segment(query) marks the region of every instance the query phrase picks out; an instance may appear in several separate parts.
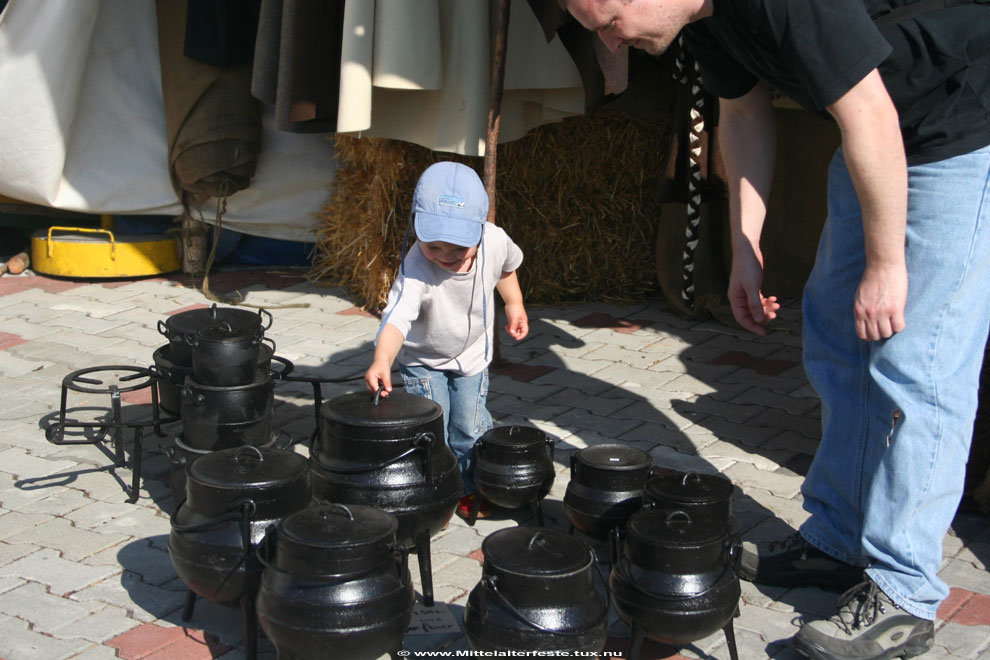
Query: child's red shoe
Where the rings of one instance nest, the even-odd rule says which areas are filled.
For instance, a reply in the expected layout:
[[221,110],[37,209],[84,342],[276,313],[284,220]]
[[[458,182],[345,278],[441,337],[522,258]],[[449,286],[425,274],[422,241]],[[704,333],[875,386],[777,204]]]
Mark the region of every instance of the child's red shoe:
[[481,519],[489,517],[492,513],[493,508],[490,502],[476,493],[463,496],[460,501],[456,510],[456,514],[463,519],[467,520],[471,519],[475,499],[479,498],[479,504],[476,518]]

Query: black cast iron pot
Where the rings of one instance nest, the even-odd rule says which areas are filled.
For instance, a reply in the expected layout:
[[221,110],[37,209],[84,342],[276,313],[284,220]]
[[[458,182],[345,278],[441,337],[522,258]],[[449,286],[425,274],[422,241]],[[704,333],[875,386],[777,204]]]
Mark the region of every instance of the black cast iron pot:
[[[192,367],[180,365],[173,362],[170,357],[171,344],[165,344],[154,351],[153,358],[155,368],[162,377],[159,381],[159,389],[160,407],[168,413],[178,416],[181,411],[181,390],[188,375],[192,374]],[[262,342],[259,347],[256,378],[262,377],[266,374],[271,374],[273,378],[287,376],[293,371],[294,366],[292,362],[283,357],[273,355],[274,342],[270,344]],[[273,368],[273,361],[277,364],[278,368]]]
[[643,499],[643,488],[653,461],[649,454],[639,449],[619,444],[605,444],[582,449],[572,455],[570,467],[571,475],[564,496],[563,503],[572,526],[594,538],[605,539],[612,528],[624,526],[627,519],[641,507]]
[[[172,443],[166,447],[164,451],[171,464],[169,483],[174,502],[179,502],[186,498],[186,471],[191,464],[202,457],[220,449],[235,448],[243,445],[236,445],[232,447],[222,447],[218,449],[197,449],[188,445],[184,442],[184,438],[181,434],[173,438]],[[291,446],[292,438],[286,434],[280,432],[276,437],[272,437],[265,443],[255,446],[259,449],[264,450],[272,448],[287,449]]]
[[223,387],[239,386],[251,383],[256,377],[262,341],[269,341],[272,355],[275,349],[274,340],[260,336],[260,328],[252,331],[236,330],[226,321],[199,329],[192,338],[184,337],[192,347],[192,376],[197,382],[205,385]]
[[[703,638],[721,629],[731,636],[731,620],[737,609],[740,591],[732,556],[734,549],[725,524],[717,518],[688,514],[682,511],[662,512],[645,508],[628,519],[625,541],[621,542],[618,530],[613,530],[614,558],[609,583],[612,602],[620,616],[632,627],[633,639],[628,657],[636,657],[645,635],[667,644],[682,645]],[[729,645],[734,649],[734,636]]]
[[486,499],[501,507],[514,509],[533,504],[548,494],[555,478],[553,458],[553,440],[538,428],[521,426],[501,426],[489,430],[475,442],[474,478],[477,489]]
[[158,323],[158,331],[169,340],[170,350],[170,358],[175,364],[192,367],[192,348],[189,342],[200,329],[225,322],[238,331],[250,332],[258,331],[259,337],[270,327],[273,319],[271,314],[264,309],[260,309],[256,312],[232,307],[219,307],[214,303],[211,307],[194,309],[177,313]]
[[432,582],[429,548],[429,539],[443,528],[451,518],[461,496],[462,482],[456,458],[444,441],[443,411],[438,404],[426,398],[395,390],[389,396],[383,398],[363,392],[344,395],[326,402],[320,409],[321,420],[319,436],[311,452],[314,495],[321,499],[342,504],[358,504],[376,507],[393,515],[398,519],[397,540],[404,546],[415,545],[423,584],[424,603],[432,606]]
[[464,615],[464,626],[470,646],[476,651],[499,652],[541,651],[564,655],[580,653],[587,656],[599,653],[604,648],[607,632],[607,600],[594,583],[594,554],[582,541],[562,531],[543,528],[514,527],[500,530],[489,535],[482,544],[484,562],[481,580],[470,593]]
[[259,558],[265,565],[257,598],[257,609],[261,626],[276,648],[280,659],[299,660],[349,658],[371,660],[399,650],[414,608],[414,591],[407,564],[407,551],[396,541],[397,519],[370,506],[325,504],[292,514],[280,522],[274,535],[258,550]]
[[191,463],[186,469],[186,497],[172,514],[168,548],[175,571],[191,592],[214,602],[232,603],[255,591],[262,566],[255,560],[254,549],[264,536],[266,529],[282,518],[309,505],[312,498],[308,465],[305,458],[291,451],[274,448],[242,447],[211,452]]
[[181,402],[180,407],[183,430],[187,444],[199,449],[219,448],[222,442],[257,445],[266,442],[270,436],[274,399],[274,382],[271,374],[256,374],[255,380],[247,385],[228,387],[211,386],[200,383],[188,375],[181,390]]

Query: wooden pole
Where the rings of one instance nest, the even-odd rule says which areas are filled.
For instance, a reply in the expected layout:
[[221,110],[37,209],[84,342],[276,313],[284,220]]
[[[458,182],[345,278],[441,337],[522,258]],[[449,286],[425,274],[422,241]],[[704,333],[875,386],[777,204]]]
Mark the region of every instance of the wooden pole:
[[495,222],[496,212],[496,157],[504,79],[507,34],[510,11],[510,0],[498,0],[498,14],[493,57],[493,68],[490,84],[489,106],[486,136],[486,147],[484,159],[484,181],[489,200],[489,210],[487,218],[488,222]]
[[[493,69],[490,82],[489,107],[486,134],[486,146],[484,160],[484,182],[489,201],[487,221],[494,223],[496,216],[496,157],[504,79],[507,36],[511,0],[498,0],[498,13],[493,58]],[[499,334],[497,327],[492,339],[493,366],[497,367],[503,364],[501,355]]]

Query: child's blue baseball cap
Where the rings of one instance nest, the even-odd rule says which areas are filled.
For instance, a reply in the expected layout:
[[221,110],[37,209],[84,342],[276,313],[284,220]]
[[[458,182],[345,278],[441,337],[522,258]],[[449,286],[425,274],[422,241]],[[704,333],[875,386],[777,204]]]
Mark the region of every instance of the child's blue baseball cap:
[[489,208],[488,195],[475,170],[468,166],[454,162],[440,162],[432,165],[421,175],[414,192],[412,207],[416,237],[423,242],[441,241],[465,247],[477,246],[481,240]]

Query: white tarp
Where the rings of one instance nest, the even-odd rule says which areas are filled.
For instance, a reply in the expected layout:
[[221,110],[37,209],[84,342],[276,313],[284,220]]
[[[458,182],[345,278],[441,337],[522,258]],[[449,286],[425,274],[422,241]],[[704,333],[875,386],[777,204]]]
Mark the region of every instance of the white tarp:
[[[10,0],[0,19],[0,161],[0,194],[37,205],[89,213],[178,215],[183,210],[169,180],[166,134],[158,51],[154,0]],[[292,134],[272,129],[267,112],[260,157],[251,186],[229,198],[223,227],[251,235],[299,241],[314,241],[318,211],[326,201],[334,178],[335,162],[332,144],[325,134]],[[215,215],[214,201],[201,208],[205,219]]]
[[[0,194],[34,204],[89,213],[179,215],[182,208],[170,184],[154,0],[10,0],[0,19]],[[484,153],[493,27],[493,3],[473,0],[362,0],[346,3],[338,128],[341,132],[406,140],[437,150],[478,156]],[[229,198],[223,227],[253,235],[301,241],[314,241],[319,209],[327,200],[336,171],[332,144],[327,135],[276,131],[267,107],[260,158],[250,186]],[[500,141],[517,139],[533,126],[583,112],[584,95],[577,70],[558,38],[548,44],[525,0],[514,0],[508,40]],[[213,200],[199,210],[207,221],[216,213]]]

